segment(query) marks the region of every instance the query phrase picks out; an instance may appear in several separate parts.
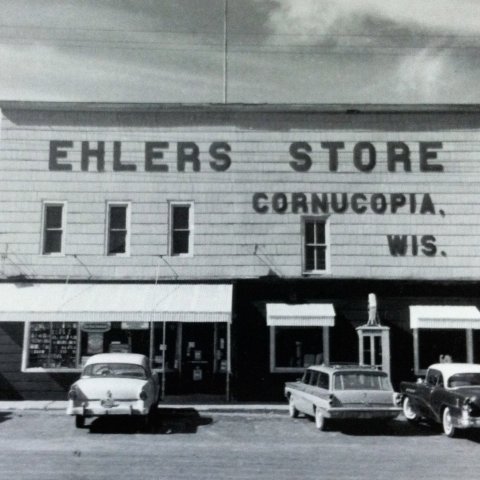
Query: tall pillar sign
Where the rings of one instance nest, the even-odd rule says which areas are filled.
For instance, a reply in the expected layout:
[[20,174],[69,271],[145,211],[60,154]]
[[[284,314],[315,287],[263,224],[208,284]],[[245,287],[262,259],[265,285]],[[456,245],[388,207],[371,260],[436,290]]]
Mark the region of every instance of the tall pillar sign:
[[359,365],[370,365],[375,367],[390,374],[390,346],[389,327],[381,326],[377,308],[377,300],[375,294],[370,293],[368,299],[368,320],[366,324],[356,328],[359,340]]

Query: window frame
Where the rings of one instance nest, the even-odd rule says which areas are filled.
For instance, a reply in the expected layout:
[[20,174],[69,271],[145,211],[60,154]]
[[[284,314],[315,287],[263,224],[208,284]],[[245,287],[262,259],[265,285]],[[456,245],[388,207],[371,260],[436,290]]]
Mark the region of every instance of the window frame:
[[[287,325],[283,326],[269,326],[270,344],[270,373],[302,373],[309,368],[304,366],[292,367],[287,367],[277,366],[276,361],[276,328],[291,328],[292,326]],[[312,329],[322,329],[322,333],[323,363],[328,365],[330,358],[329,346],[330,330],[331,327],[325,326],[308,326],[299,328]]]
[[[66,230],[67,202],[65,201],[44,200],[42,203],[41,235],[40,255],[44,256],[65,256],[65,244]],[[61,207],[62,209],[61,227],[58,229],[50,229],[48,230],[55,231],[61,230],[60,252],[45,252],[46,243],[47,225],[46,226],[47,218],[47,211],[48,207]]]
[[[169,212],[168,233],[168,252],[169,256],[176,257],[194,257],[194,201],[169,201],[168,212]],[[173,230],[173,211],[175,207],[185,207],[188,206],[188,230],[189,234],[188,243],[188,253],[173,253],[173,247],[174,243],[173,238],[175,232],[180,230]],[[184,231],[187,229],[184,229],[180,231]]]
[[[106,229],[105,248],[105,252],[106,256],[113,257],[126,257],[130,256],[131,249],[130,248],[131,226],[131,201],[107,201],[106,206]],[[125,252],[116,253],[114,252],[109,252],[110,237],[111,229],[110,230],[111,216],[110,218],[111,207],[126,207],[125,224],[125,228],[126,232],[125,237]]]
[[[302,275],[322,275],[330,273],[331,269],[330,256],[331,247],[330,232],[330,215],[301,215],[301,244],[302,266]],[[306,252],[307,248],[306,235],[306,224],[310,222],[320,222],[324,224],[325,234],[325,243],[314,243],[313,247],[325,246],[325,269],[318,269],[308,270],[306,267]]]

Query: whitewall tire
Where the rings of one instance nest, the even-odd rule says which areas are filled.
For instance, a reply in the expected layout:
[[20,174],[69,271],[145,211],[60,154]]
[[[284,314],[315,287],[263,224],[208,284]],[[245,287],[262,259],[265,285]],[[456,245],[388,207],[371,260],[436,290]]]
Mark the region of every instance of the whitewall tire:
[[326,431],[328,427],[328,420],[324,415],[320,409],[316,409],[315,414],[315,424],[317,429],[321,431]]
[[296,407],[293,398],[293,396],[290,396],[289,399],[289,403],[288,410],[290,418],[297,418],[299,414],[299,412]]
[[457,432],[457,428],[455,427],[453,423],[450,409],[448,407],[444,409],[442,417],[442,423],[444,434],[451,438],[456,436]]
[[416,413],[412,407],[411,402],[408,396],[407,395],[404,399],[402,404],[403,408],[403,413],[408,422],[414,423],[418,423],[420,419],[418,414]]

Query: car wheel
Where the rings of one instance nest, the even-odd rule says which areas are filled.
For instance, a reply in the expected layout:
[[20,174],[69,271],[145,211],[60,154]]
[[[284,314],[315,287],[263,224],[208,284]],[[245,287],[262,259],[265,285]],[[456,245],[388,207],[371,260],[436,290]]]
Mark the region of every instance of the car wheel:
[[292,396],[290,396],[289,401],[289,405],[288,409],[290,418],[297,418],[299,414],[299,412],[295,406],[295,404]]
[[457,434],[457,429],[454,425],[452,419],[451,413],[449,408],[448,407],[444,409],[442,419],[442,424],[444,433],[449,437],[453,437]]
[[411,402],[408,396],[404,398],[403,403],[403,413],[408,422],[414,423],[418,423],[420,419],[418,415],[414,410],[412,407]]
[[85,425],[85,417],[82,415],[76,415],[75,418],[75,424],[76,428],[83,428]]
[[326,431],[328,427],[328,421],[325,417],[320,409],[316,409],[315,414],[315,424],[317,429],[321,431]]

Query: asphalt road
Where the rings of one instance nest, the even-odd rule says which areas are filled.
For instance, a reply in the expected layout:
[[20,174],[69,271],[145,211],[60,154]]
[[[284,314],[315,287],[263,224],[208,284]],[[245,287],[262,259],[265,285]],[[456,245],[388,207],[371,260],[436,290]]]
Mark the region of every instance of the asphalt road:
[[194,408],[171,411],[160,411],[152,429],[143,430],[141,423],[118,418],[94,420],[89,428],[76,429],[72,418],[58,411],[0,412],[0,478],[17,480],[96,479],[230,479],[303,479],[386,479],[390,480],[413,479],[477,479],[480,475],[480,432],[472,432],[457,439],[448,439],[437,429],[426,426],[412,427],[400,418],[387,427],[337,425],[333,431],[321,432],[316,430],[313,422],[306,418],[290,419],[286,414],[272,413],[221,413],[197,412]]

